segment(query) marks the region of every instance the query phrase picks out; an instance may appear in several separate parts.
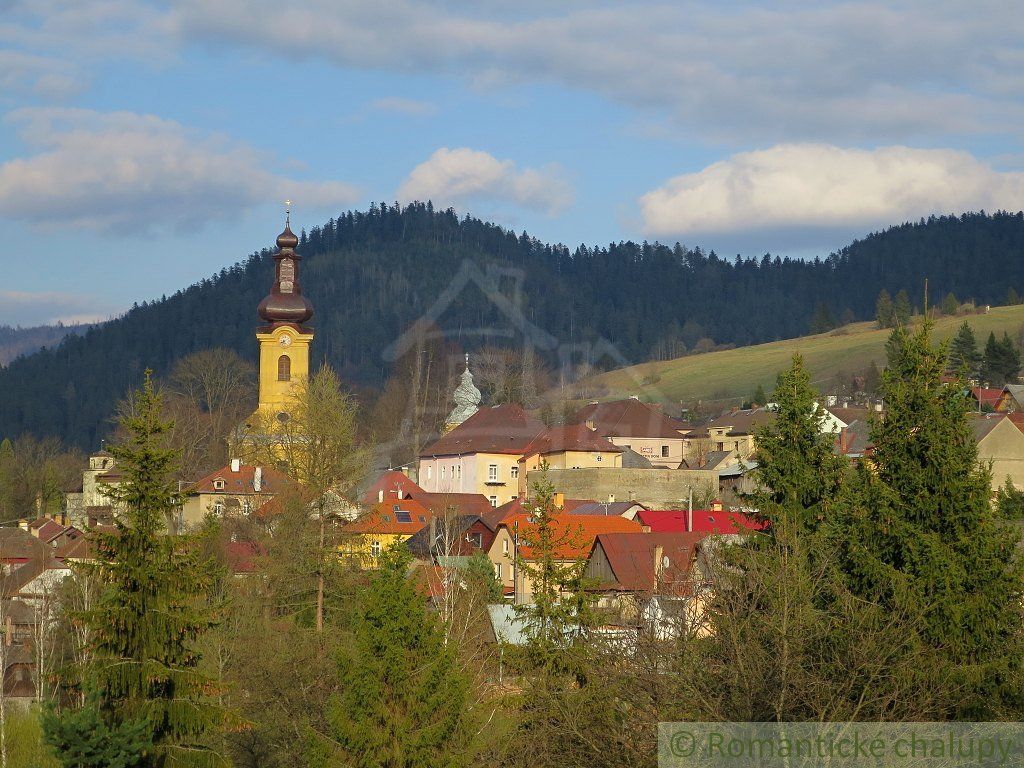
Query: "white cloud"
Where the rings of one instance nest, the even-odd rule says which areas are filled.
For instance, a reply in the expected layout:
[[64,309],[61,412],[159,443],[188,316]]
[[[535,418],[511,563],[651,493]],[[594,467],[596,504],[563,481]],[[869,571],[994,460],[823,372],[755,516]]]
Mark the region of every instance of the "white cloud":
[[784,144],[764,150],[740,153],[693,173],[677,176],[639,199],[645,233],[659,238],[724,233],[745,233],[807,228],[826,230],[869,229],[923,216],[981,209],[1020,210],[1024,205],[1024,172],[1000,172],[965,152],[943,149],[915,149],[896,145],[869,150],[843,148],[821,144]]
[[511,160],[499,160],[495,156],[462,146],[454,150],[443,146],[425,161],[414,168],[398,189],[398,200],[430,200],[436,205],[443,205],[492,201],[503,202],[555,216],[572,204],[572,188],[562,176],[561,169],[556,165],[549,165],[542,168],[524,168],[519,170]]
[[499,201],[555,215],[566,209],[573,201],[573,191],[557,166],[551,165],[537,169],[530,168],[518,169],[511,160],[499,160],[487,152],[465,148],[439,148],[427,160],[415,167],[398,190],[398,199],[428,201],[442,205],[463,203],[469,201]]
[[1023,115],[1024,81],[1016,74],[1024,57],[1024,16],[1012,2],[972,4],[915,0],[791,3],[636,2],[505,6],[426,3],[418,0],[257,0],[183,0],[174,5],[168,24],[181,40],[205,39],[220,45],[229,42],[300,57],[321,57],[341,65],[451,74],[488,84],[547,81],[598,93],[627,104],[671,112],[676,121],[706,136],[744,140],[845,139],[885,141],[965,133],[1015,133]]
[[266,169],[270,160],[249,147],[198,133],[176,122],[152,116],[126,112],[101,113],[85,109],[25,108],[8,115],[35,153],[0,164],[0,216],[46,225],[57,224],[102,231],[197,227],[211,220],[234,218],[252,207],[289,197],[307,209],[351,204],[358,196],[351,185],[333,181],[304,181],[288,178]]
[[413,117],[420,117],[432,115],[437,112],[437,106],[429,102],[399,97],[388,97],[375,100],[370,104],[370,108],[377,111],[393,113]]

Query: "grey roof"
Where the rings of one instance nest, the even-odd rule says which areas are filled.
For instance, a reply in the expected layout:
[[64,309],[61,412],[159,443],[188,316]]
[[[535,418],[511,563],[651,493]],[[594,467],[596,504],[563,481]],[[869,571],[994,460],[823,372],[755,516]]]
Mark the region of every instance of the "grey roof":
[[622,457],[622,468],[638,468],[645,469],[652,468],[652,464],[647,458],[630,448],[623,448]]
[[1007,384],[1005,387],[1005,391],[1007,391],[1019,405],[1024,406],[1024,385],[1020,384]]
[[645,508],[644,506],[634,501],[623,501],[619,502],[588,502],[580,505],[570,510],[570,515],[593,515],[622,516],[631,509],[635,507]]

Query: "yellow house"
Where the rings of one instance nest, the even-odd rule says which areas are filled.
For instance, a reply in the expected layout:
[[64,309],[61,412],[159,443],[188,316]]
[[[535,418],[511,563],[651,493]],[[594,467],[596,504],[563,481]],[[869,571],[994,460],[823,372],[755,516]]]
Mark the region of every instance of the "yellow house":
[[658,406],[640,402],[635,396],[623,400],[591,403],[580,410],[574,417],[574,422],[585,425],[597,434],[623,449],[630,449],[646,459],[656,468],[679,468],[685,458],[685,433],[691,428],[688,424],[668,417]]
[[519,496],[525,496],[527,491],[527,474],[531,471],[540,469],[544,464],[553,469],[567,469],[621,467],[623,449],[599,435],[583,424],[550,427],[536,437],[524,450],[524,455],[519,460]]
[[202,521],[208,513],[220,517],[227,515],[249,515],[275,497],[289,490],[297,490],[297,484],[285,474],[271,467],[256,466],[242,463],[240,459],[232,459],[231,464],[214,471],[187,488],[179,525],[194,526]]
[[364,568],[375,568],[381,554],[396,544],[406,541],[430,522],[433,514],[426,506],[410,498],[399,499],[395,493],[388,498],[374,505],[366,515],[344,526],[343,537],[340,547],[342,554]]
[[471,416],[422,450],[419,456],[418,481],[421,488],[430,493],[474,493],[484,495],[495,508],[518,497],[520,493],[520,461],[528,445],[545,429],[543,424],[529,416],[521,406],[512,404],[480,408]]

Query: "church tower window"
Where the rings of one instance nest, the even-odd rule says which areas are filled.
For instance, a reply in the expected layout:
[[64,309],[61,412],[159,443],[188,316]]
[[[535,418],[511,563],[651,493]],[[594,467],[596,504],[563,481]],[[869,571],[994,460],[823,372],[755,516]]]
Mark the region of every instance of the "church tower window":
[[287,355],[281,355],[278,360],[278,381],[291,381],[291,358]]

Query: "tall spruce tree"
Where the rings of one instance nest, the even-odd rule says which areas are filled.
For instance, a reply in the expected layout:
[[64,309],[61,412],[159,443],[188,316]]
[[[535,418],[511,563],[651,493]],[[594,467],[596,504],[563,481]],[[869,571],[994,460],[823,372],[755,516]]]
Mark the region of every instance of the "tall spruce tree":
[[908,295],[905,289],[901,289],[896,295],[893,304],[893,314],[894,324],[906,326],[910,322],[913,312],[913,308]]
[[955,315],[959,309],[960,303],[953,292],[948,292],[941,302],[941,310],[943,314],[950,316]]
[[751,496],[753,501],[767,519],[773,520],[781,506],[789,509],[802,528],[816,528],[838,488],[843,474],[843,463],[833,450],[833,435],[824,431],[826,413],[818,403],[801,355],[795,354],[789,368],[779,374],[773,396],[776,412],[775,421],[756,430],[757,463],[754,474],[760,489]]
[[963,375],[969,378],[976,376],[981,360],[981,355],[977,347],[977,343],[974,332],[969,323],[965,319],[950,343],[947,370],[952,373]]
[[962,388],[942,382],[946,348],[932,346],[930,321],[915,333],[897,326],[888,343],[889,364],[883,375],[882,391],[887,405],[886,416],[872,425],[873,455],[843,487],[833,531],[845,580],[854,593],[897,610],[923,614],[922,640],[943,653],[953,666],[950,683],[960,691],[960,706],[947,715],[982,719],[1018,715],[1022,701],[1021,673],[1022,629],[1021,583],[1024,577],[1017,551],[1019,535],[991,505],[990,471],[980,464]]
[[[85,708],[95,708],[96,715],[75,713],[62,724],[60,713],[48,716],[46,728],[50,742],[107,748],[93,743],[98,735],[90,724],[101,720],[114,743],[109,748],[146,742],[152,744],[139,764],[151,768],[179,765],[218,764],[219,760],[205,745],[205,737],[221,716],[208,700],[208,681],[196,670],[200,658],[194,649],[197,638],[212,624],[204,604],[204,569],[185,537],[172,537],[165,532],[165,515],[183,502],[174,477],[176,455],[166,444],[172,425],[161,418],[162,402],[147,371],[144,387],[137,393],[134,413],[122,419],[127,441],[109,448],[123,474],[121,485],[104,489],[119,510],[113,532],[93,531],[98,546],[94,571],[102,588],[96,607],[84,612],[79,620],[88,625],[92,638],[92,660],[82,676]],[[77,766],[74,748],[68,747],[66,766]]]
[[1021,366],[1020,354],[1005,331],[1001,340],[996,339],[994,332],[991,332],[986,344],[981,365],[981,377],[992,386],[1000,387],[1007,383],[1015,382]]
[[876,301],[876,322],[879,328],[883,329],[893,327],[894,322],[893,305],[892,299],[887,290],[882,289],[879,294]]
[[435,615],[428,613],[423,599],[407,576],[410,556],[397,548],[382,555],[381,566],[364,598],[363,608],[355,626],[353,642],[344,648],[338,660],[339,694],[329,709],[330,740],[317,743],[311,761],[313,765],[365,768],[455,768],[465,764],[473,726],[468,707],[468,684],[458,667],[453,646],[444,644],[444,634]]

